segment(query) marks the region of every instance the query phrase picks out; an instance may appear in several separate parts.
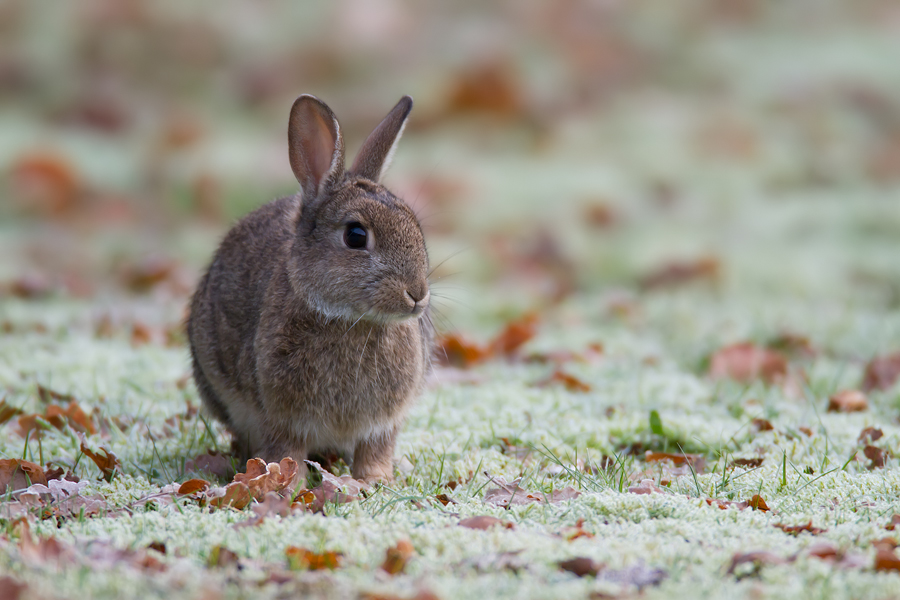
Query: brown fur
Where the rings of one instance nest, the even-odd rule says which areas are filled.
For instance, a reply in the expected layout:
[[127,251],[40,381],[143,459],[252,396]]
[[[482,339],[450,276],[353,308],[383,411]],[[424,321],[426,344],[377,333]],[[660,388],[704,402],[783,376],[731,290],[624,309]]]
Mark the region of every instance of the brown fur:
[[[310,96],[300,96],[293,106],[289,126],[289,157],[302,194],[269,203],[242,219],[225,237],[192,300],[188,326],[195,379],[206,409],[229,427],[244,458],[259,456],[270,462],[289,456],[301,463],[311,451],[339,450],[353,456],[353,476],[369,480],[391,480],[395,438],[409,407],[420,392],[430,364],[432,332],[428,315],[428,259],[421,228],[412,210],[378,183],[412,106],[405,96],[369,137],[354,164],[354,172],[344,171],[343,142],[337,120],[325,104]],[[348,222],[360,222],[369,234],[365,251],[344,245],[344,230]]]

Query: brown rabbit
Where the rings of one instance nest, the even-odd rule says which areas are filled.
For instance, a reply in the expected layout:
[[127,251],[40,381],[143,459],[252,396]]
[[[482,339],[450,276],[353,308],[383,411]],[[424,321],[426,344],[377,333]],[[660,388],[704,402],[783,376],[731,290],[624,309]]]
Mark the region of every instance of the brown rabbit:
[[350,171],[345,170],[343,141],[339,123],[329,107],[313,96],[302,95],[293,103],[288,128],[289,160],[302,191],[295,196],[272,201],[245,217],[226,235],[192,299],[188,326],[194,377],[205,407],[228,426],[244,459],[257,456],[271,462],[289,456],[303,466],[309,452],[332,450],[352,454],[352,474],[357,479],[392,481],[394,442],[410,406],[421,390],[430,362],[433,333],[429,316],[428,258],[421,227],[412,209],[378,183],[391,158],[412,107],[412,98],[404,96],[365,141]]

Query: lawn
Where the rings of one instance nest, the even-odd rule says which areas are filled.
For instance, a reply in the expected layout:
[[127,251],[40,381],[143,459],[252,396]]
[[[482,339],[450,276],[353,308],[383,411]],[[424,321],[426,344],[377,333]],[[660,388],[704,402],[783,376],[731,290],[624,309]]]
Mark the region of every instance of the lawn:
[[[0,598],[632,598],[892,598],[900,593],[900,263],[900,78],[895,77],[900,15],[891,2],[793,4],[658,2],[546,10],[523,3],[451,9],[391,2],[341,4],[311,14],[285,2],[251,8],[233,2],[217,15],[161,3],[119,12],[100,2],[90,10],[20,3],[0,15],[23,82],[0,77],[12,92],[0,112],[0,165],[4,172],[0,234]],[[291,99],[304,91],[323,96],[342,121],[350,154],[403,92],[418,102],[385,183],[417,209],[425,226],[440,342],[432,376],[397,442],[394,484],[360,489],[342,459],[328,455],[306,480],[290,479],[290,464],[252,479],[229,471],[230,436],[200,408],[181,325],[192,288],[232,219],[277,196],[295,192],[283,139]],[[411,58],[399,39],[418,48]]]

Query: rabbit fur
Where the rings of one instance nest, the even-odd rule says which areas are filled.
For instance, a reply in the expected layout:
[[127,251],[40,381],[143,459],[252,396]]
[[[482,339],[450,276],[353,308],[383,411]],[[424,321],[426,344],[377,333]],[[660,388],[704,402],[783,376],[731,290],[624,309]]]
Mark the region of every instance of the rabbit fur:
[[205,408],[231,430],[241,459],[258,456],[269,462],[292,456],[302,467],[309,452],[338,451],[352,457],[352,474],[357,479],[391,481],[393,473],[392,459],[397,434],[429,371],[433,336],[429,313],[428,258],[422,229],[412,209],[379,184],[412,108],[412,99],[404,96],[366,140],[350,170],[345,170],[343,141],[339,124],[329,107],[313,96],[303,95],[292,106],[288,131],[290,164],[302,190],[295,196],[275,200],[246,216],[226,235],[193,296],[187,325],[195,380]]

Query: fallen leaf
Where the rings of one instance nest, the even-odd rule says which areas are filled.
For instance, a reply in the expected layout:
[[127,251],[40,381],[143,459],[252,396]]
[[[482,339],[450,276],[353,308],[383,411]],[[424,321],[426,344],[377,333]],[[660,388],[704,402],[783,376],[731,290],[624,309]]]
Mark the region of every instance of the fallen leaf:
[[755,510],[766,512],[770,510],[764,498],[757,494],[752,496],[748,502],[749,506]]
[[712,257],[704,257],[694,261],[680,262],[672,262],[641,278],[639,285],[644,290],[653,290],[661,288],[670,288],[701,280],[716,282],[720,276],[721,267],[719,261]]
[[359,499],[359,494],[364,490],[371,488],[365,481],[357,480],[348,475],[338,477],[323,469],[320,464],[314,461],[306,460],[305,463],[319,472],[323,479],[322,484],[311,490],[304,490],[299,493],[308,498],[307,492],[313,496],[313,502],[304,502],[312,512],[321,512],[327,503],[348,503]]
[[704,471],[706,464],[706,460],[703,456],[695,454],[680,454],[660,452],[646,451],[643,459],[647,462],[672,461],[676,466],[685,465],[691,467],[695,473],[699,474]]
[[886,547],[877,548],[873,566],[876,571],[900,571],[900,558],[895,554],[894,550]]
[[593,228],[598,229],[606,229],[615,224],[618,219],[616,213],[609,203],[601,200],[594,200],[584,208],[582,214],[586,223]]
[[91,419],[81,408],[76,401],[72,400],[69,405],[65,408],[55,405],[48,406],[45,413],[45,419],[55,427],[61,430],[68,424],[74,430],[93,435],[97,432],[97,428]]
[[758,379],[768,384],[783,380],[787,375],[788,365],[784,356],[775,351],[759,347],[749,342],[744,342],[722,348],[713,354],[710,361],[709,376],[715,379],[729,378],[742,383],[750,383]]
[[860,444],[869,444],[882,438],[884,434],[882,430],[874,427],[868,427],[863,429],[859,435],[857,441]]
[[555,369],[553,373],[546,378],[535,383],[535,387],[545,387],[552,384],[562,384],[568,391],[573,392],[586,393],[592,390],[591,386],[572,375],[564,372],[560,369]]
[[94,462],[94,463],[101,471],[106,481],[111,481],[115,474],[116,470],[120,468],[120,464],[116,455],[104,447],[101,446],[98,452],[96,453],[85,446],[85,441],[82,435],[81,440],[80,448],[83,453]]
[[808,547],[808,555],[827,561],[836,561],[839,557],[839,553],[837,548],[830,542],[818,542]]
[[67,394],[56,391],[39,384],[37,386],[37,391],[38,399],[42,402],[48,404],[52,401],[67,403],[75,401],[75,397],[71,394]]
[[583,527],[585,520],[580,518],[573,527],[565,528],[561,533],[567,541],[572,541],[576,539],[583,538],[591,539],[595,535],[583,529]]
[[817,535],[826,531],[827,530],[812,526],[812,520],[807,523],[802,525],[791,526],[784,524],[774,524],[774,527],[778,528],[787,533],[796,536],[803,532],[808,532],[813,535]]
[[27,583],[21,582],[10,576],[2,576],[0,579],[0,598],[7,600],[18,600],[23,597],[23,593],[28,589]]
[[188,495],[195,494],[199,492],[205,492],[210,486],[208,481],[201,479],[191,479],[181,484],[177,493],[181,495]]
[[891,519],[890,523],[884,527],[887,530],[892,531],[900,527],[900,514],[894,514]]
[[481,64],[475,65],[457,74],[452,87],[447,96],[445,114],[450,115],[473,113],[489,114],[495,117],[520,119],[525,116],[522,90],[509,62],[495,59]]
[[292,506],[290,497],[286,497],[271,491],[266,493],[261,502],[253,504],[251,508],[256,515],[261,518],[272,516],[286,517],[290,515]]
[[175,261],[157,256],[150,256],[137,263],[130,265],[124,269],[121,276],[124,284],[128,289],[136,293],[145,293],[157,285],[169,279],[173,276],[176,266]]
[[211,549],[207,562],[207,565],[211,567],[218,567],[222,568],[237,565],[239,561],[238,555],[233,551],[219,544],[215,546]]
[[873,358],[867,365],[865,369],[861,386],[862,390],[867,393],[876,390],[885,390],[893,386],[900,376],[900,352],[895,353],[887,356]]
[[507,529],[513,529],[514,525],[513,524],[492,516],[483,515],[467,518],[459,521],[458,525],[465,528],[483,530],[487,530],[495,526],[500,526]]
[[542,492],[529,492],[518,486],[518,480],[508,483],[502,478],[498,477],[491,480],[500,487],[486,490],[483,502],[507,508],[514,505],[520,505],[544,502],[554,504],[562,501],[574,499],[581,495],[571,487],[553,491],[549,494]]
[[750,506],[749,501],[732,501],[720,499],[715,499],[707,498],[705,502],[709,505],[717,504],[716,505],[719,509],[724,510],[731,508],[735,508],[738,510],[744,510]]
[[79,177],[70,161],[54,152],[44,152],[24,155],[15,160],[10,169],[10,179],[14,189],[14,197],[18,199],[20,205],[29,212],[43,215],[56,216],[69,212],[78,204],[81,194]]
[[290,570],[319,570],[326,569],[333,570],[340,567],[343,556],[341,553],[333,551],[327,551],[320,554],[315,553],[307,549],[293,546],[288,546],[285,551]]
[[653,479],[643,479],[638,485],[629,487],[627,492],[637,494],[642,494],[663,493],[662,489],[658,487]]
[[154,337],[154,332],[149,326],[136,320],[132,325],[130,342],[132,346],[137,347],[151,343]]
[[767,344],[768,348],[781,352],[793,357],[811,358],[816,356],[817,352],[807,337],[790,333],[783,333],[770,340]]
[[667,573],[663,569],[649,567],[640,562],[627,568],[616,570],[602,570],[598,577],[600,580],[613,582],[625,586],[636,586],[640,592],[645,587],[658,585],[667,577]]
[[756,432],[771,431],[775,429],[771,422],[765,419],[760,418],[756,418],[751,421],[751,426]]
[[247,485],[254,499],[261,500],[269,491],[288,496],[293,493],[300,479],[299,466],[292,458],[286,457],[278,463],[271,463],[267,464],[260,458],[248,459],[246,473],[235,474],[234,481],[243,483]]
[[447,334],[436,342],[434,354],[438,361],[445,365],[450,365],[459,368],[469,368],[482,362],[488,358],[490,354],[487,348],[469,341],[456,334]]
[[47,481],[44,471],[41,466],[31,462],[19,459],[0,459],[0,494],[27,488],[36,483],[46,485]]
[[866,396],[863,392],[856,390],[843,390],[830,397],[827,412],[840,412],[844,413],[864,411],[868,409],[868,400]]
[[768,551],[753,551],[751,552],[734,554],[729,568],[727,574],[735,574],[737,568],[742,565],[749,564],[753,565],[752,573],[758,573],[762,566],[785,564],[787,560]]
[[29,273],[20,276],[12,280],[5,286],[8,294],[18,298],[32,300],[48,296],[54,289],[53,283],[46,277],[37,273]]
[[871,461],[867,468],[870,470],[877,468],[883,468],[885,464],[886,453],[884,449],[871,445],[867,445],[864,449],[864,455]]
[[764,458],[760,457],[756,458],[741,458],[735,459],[730,463],[732,467],[738,466],[743,467],[756,468],[762,465]]
[[571,559],[559,562],[558,565],[560,569],[574,574],[579,577],[590,576],[594,578],[605,565],[598,563],[587,557],[577,557]]
[[534,313],[529,313],[516,320],[509,322],[490,344],[489,351],[491,354],[511,357],[526,343],[536,336],[537,332],[538,316]]
[[9,405],[4,400],[0,400],[0,424],[6,423],[14,417],[22,414],[24,412],[20,409]]
[[381,566],[381,569],[391,575],[395,575],[404,571],[405,568],[410,559],[414,555],[415,550],[412,544],[409,540],[400,540],[397,544],[387,549],[385,555],[385,559]]
[[233,482],[222,488],[214,488],[208,491],[209,505],[214,508],[232,507],[237,510],[242,510],[252,502],[253,498],[247,485],[240,482]]
[[442,493],[435,496],[435,497],[443,506],[447,506],[449,504],[457,504],[457,502],[447,495]]

